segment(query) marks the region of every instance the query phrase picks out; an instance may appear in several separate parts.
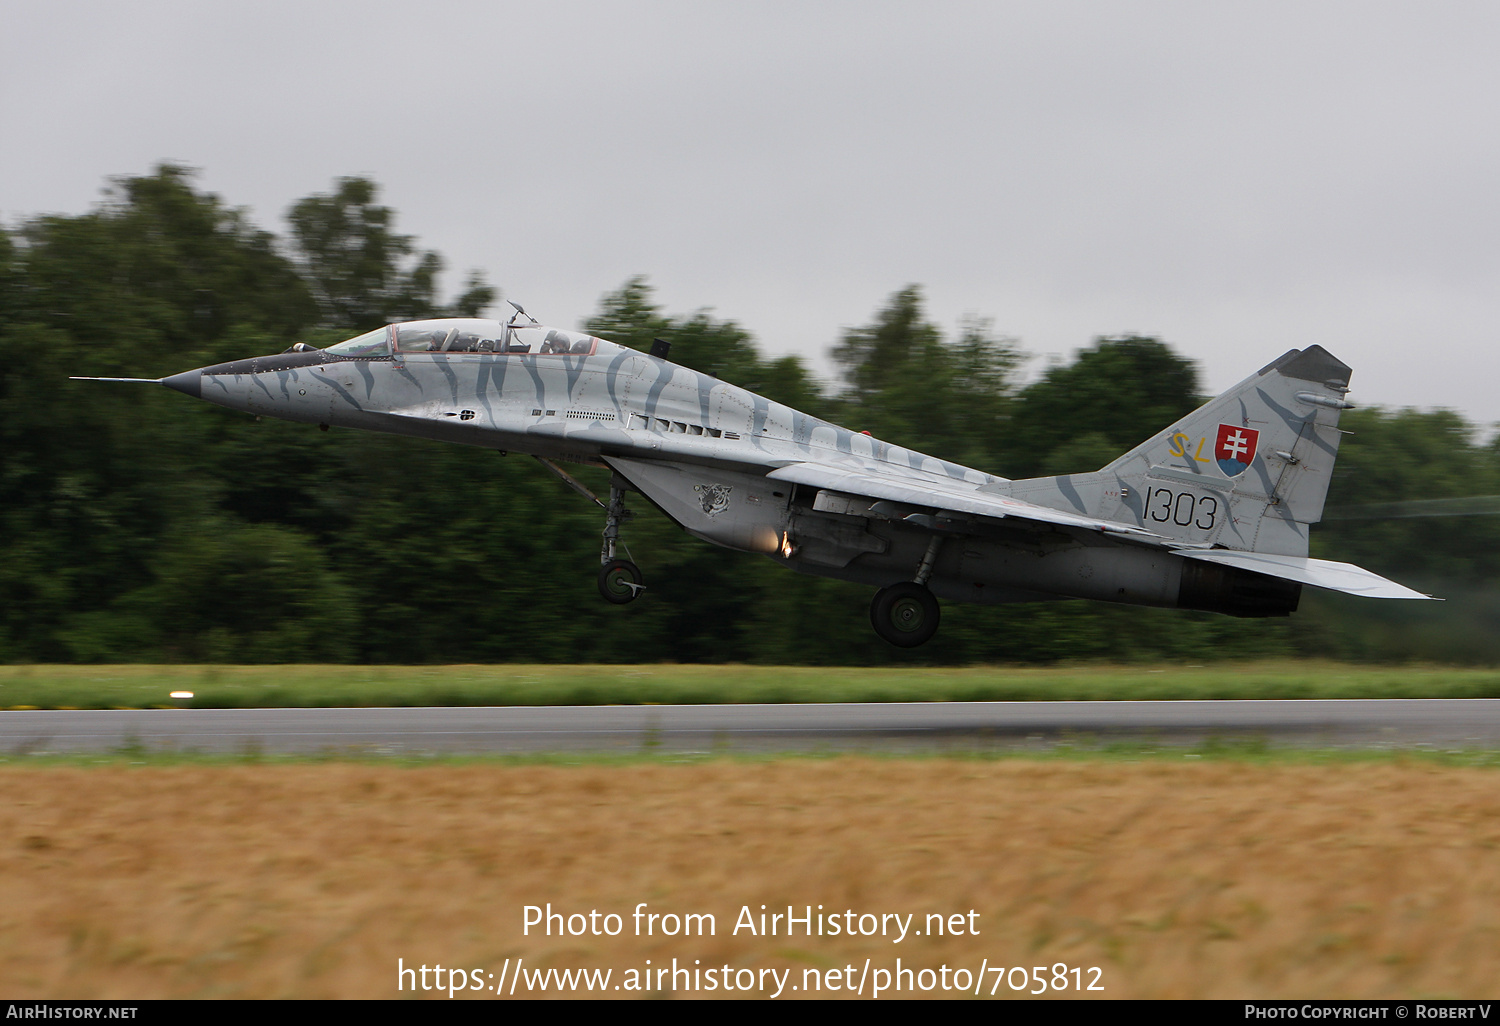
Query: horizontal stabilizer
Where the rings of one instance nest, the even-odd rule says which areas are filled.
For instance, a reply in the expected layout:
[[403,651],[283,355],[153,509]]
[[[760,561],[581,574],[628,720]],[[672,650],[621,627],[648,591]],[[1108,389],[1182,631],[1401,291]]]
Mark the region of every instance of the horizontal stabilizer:
[[1247,570],[1300,583],[1368,598],[1409,599],[1430,599],[1434,598],[1418,592],[1352,564],[1307,557],[1225,550],[1176,549],[1175,554],[1190,558]]

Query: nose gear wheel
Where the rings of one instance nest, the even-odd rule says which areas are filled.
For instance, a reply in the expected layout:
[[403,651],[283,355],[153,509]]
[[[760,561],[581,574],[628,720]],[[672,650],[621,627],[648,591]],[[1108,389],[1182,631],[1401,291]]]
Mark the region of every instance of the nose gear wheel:
[[602,566],[598,576],[598,585],[601,596],[608,602],[621,605],[629,603],[636,599],[645,588],[641,571],[632,561],[616,559],[608,562]]

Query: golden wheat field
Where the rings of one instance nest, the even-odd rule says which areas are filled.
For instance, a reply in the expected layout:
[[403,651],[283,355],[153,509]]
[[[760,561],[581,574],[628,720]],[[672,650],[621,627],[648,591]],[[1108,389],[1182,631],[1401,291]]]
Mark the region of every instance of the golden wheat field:
[[[461,982],[457,996],[502,1000],[559,989],[548,969],[610,971],[605,996],[771,996],[871,996],[885,971],[883,996],[1019,995],[1021,990],[1103,986],[1092,997],[1493,997],[1500,974],[1500,777],[1493,771],[1402,760],[1324,765],[1228,760],[885,760],[853,758],[574,766],[481,764],[405,767],[363,763],[0,769],[0,993],[9,998],[316,997],[444,999]],[[809,920],[762,936],[761,908]],[[523,926],[552,905],[552,938]]]

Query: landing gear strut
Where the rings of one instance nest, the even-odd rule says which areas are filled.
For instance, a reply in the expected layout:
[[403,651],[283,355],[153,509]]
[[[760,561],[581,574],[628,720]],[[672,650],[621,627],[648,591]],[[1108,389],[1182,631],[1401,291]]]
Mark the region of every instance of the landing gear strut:
[[617,558],[616,552],[620,526],[635,515],[624,506],[625,489],[612,482],[609,503],[605,508],[607,516],[601,551],[601,569],[598,576],[598,586],[601,596],[612,604],[627,604],[635,600],[646,587],[640,570],[631,560]]
[[602,597],[611,604],[626,604],[635,600],[646,587],[640,569],[630,560],[617,558],[616,549],[621,525],[634,518],[634,514],[624,507],[624,497],[627,492],[622,478],[616,476],[611,480],[610,502],[606,504],[580,482],[550,460],[537,456],[537,460],[572,489],[587,498],[606,511],[606,523],[600,557],[602,566],[597,579],[598,588]]
[[870,611],[871,624],[878,635],[896,647],[911,648],[918,647],[932,638],[939,624],[940,606],[926,583],[931,576],[942,538],[935,535],[930,542],[913,581],[903,582],[880,589],[873,598]]

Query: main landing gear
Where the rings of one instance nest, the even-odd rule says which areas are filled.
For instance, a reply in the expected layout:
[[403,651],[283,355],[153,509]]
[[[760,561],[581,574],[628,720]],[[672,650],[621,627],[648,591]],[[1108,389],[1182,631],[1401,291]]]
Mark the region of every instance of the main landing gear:
[[927,586],[942,540],[940,536],[933,536],[913,581],[902,582],[880,589],[873,598],[870,610],[871,623],[877,634],[892,645],[905,648],[918,647],[932,638],[939,626],[940,608],[935,597]]
[[938,627],[940,612],[937,600],[926,586],[913,582],[902,582],[879,590],[872,601],[870,613],[872,626],[883,639],[897,647],[910,648],[919,646],[931,639]]
[[624,506],[625,489],[612,482],[609,503],[605,508],[607,516],[601,551],[601,569],[598,576],[598,586],[601,596],[610,603],[623,605],[634,601],[645,588],[642,572],[631,560],[617,558],[616,551],[620,526],[635,515]]

